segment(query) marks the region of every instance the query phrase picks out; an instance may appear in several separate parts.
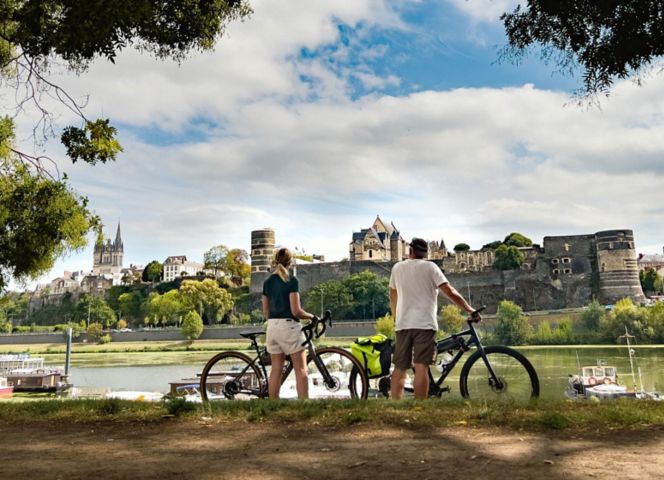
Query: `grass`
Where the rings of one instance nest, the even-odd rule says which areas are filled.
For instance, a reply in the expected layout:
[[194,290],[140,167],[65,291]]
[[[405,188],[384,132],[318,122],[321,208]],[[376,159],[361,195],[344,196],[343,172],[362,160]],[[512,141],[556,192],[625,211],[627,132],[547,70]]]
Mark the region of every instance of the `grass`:
[[198,422],[202,416],[213,422],[271,422],[277,424],[289,423],[309,428],[338,427],[353,425],[423,429],[442,427],[496,427],[515,431],[570,430],[577,432],[591,432],[618,429],[638,430],[664,425],[664,402],[634,401],[625,400],[600,403],[576,403],[567,401],[537,402],[521,406],[496,403],[490,404],[457,400],[440,400],[391,402],[386,400],[354,401],[326,400],[303,401],[269,401],[265,400],[226,402],[209,405],[191,404],[179,399],[169,402],[151,403],[110,400],[37,400],[29,402],[0,402],[0,422],[9,424],[60,421],[87,423],[110,421],[162,421],[166,418],[178,417],[183,421]]

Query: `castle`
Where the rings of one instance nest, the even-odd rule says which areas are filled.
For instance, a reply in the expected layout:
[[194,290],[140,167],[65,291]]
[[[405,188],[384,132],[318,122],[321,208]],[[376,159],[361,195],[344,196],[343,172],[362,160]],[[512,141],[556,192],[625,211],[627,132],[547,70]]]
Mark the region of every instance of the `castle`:
[[[520,248],[525,260],[519,270],[497,270],[493,269],[494,251],[490,249],[448,252],[443,241],[430,243],[429,259],[441,267],[452,284],[474,305],[486,305],[489,312],[494,312],[502,299],[514,301],[527,311],[585,306],[595,299],[607,305],[627,296],[638,302],[645,298],[640,284],[632,230],[605,230],[594,234],[544,237],[542,246],[536,245]],[[349,260],[297,266],[297,274],[300,284],[300,292],[305,293],[315,285],[330,280],[342,280],[355,273],[368,270],[387,278],[394,264],[408,255],[408,247],[393,223],[386,225],[378,216],[372,227],[354,233],[349,248]],[[251,292],[258,295],[262,290],[262,283],[269,273],[275,245],[275,233],[270,228],[251,232]]]

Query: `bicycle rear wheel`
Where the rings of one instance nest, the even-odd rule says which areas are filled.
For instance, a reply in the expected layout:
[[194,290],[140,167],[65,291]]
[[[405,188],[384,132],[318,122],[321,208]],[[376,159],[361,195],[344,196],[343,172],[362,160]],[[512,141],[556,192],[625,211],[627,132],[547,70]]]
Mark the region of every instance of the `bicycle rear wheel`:
[[200,395],[204,402],[211,401],[258,398],[265,397],[267,392],[267,384],[260,370],[248,356],[240,352],[221,352],[210,359],[205,366],[201,375],[200,386]]
[[[316,359],[310,355],[307,360],[309,380],[309,397],[313,399],[318,398],[328,398],[351,399],[355,398],[366,399],[368,394],[369,381],[365,371],[359,361],[349,352],[343,348],[333,347],[325,347],[316,350]],[[331,378],[329,385],[317,365],[317,361],[321,361]]]
[[526,402],[539,396],[539,379],[534,368],[524,355],[517,351],[505,346],[489,346],[484,348],[487,360],[497,377],[497,383],[492,377],[483,358],[479,351],[475,351],[464,364],[460,376],[460,390],[463,397],[473,400],[483,400],[515,402]]

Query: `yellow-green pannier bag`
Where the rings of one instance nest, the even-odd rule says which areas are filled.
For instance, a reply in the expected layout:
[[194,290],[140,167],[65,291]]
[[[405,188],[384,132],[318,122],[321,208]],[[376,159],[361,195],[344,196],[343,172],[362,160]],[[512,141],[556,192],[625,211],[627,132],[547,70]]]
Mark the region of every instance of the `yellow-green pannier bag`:
[[389,375],[392,355],[392,340],[382,334],[377,334],[369,337],[359,337],[351,345],[351,352],[364,367],[369,378],[374,378]]

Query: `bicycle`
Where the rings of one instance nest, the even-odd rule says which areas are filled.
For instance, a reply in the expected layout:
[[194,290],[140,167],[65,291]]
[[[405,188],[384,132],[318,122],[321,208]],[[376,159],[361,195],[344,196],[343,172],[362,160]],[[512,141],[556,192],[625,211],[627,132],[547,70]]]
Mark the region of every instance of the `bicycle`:
[[[440,373],[440,377],[436,379],[429,368],[429,397],[441,397],[443,393],[451,391],[449,386],[443,386],[444,381],[460,360],[463,355],[475,346],[475,350],[464,363],[459,376],[460,393],[465,399],[480,400],[489,400],[528,401],[539,396],[539,381],[536,371],[528,359],[518,351],[505,346],[483,346],[474,324],[480,321],[475,319],[474,314],[483,311],[486,307],[481,307],[467,318],[468,329],[444,338],[437,342],[437,354],[434,366]],[[379,378],[378,383],[379,390],[384,396],[389,397],[390,385],[390,375]],[[407,386],[405,392],[413,393],[413,388]]]
[[[252,359],[247,354],[237,351],[222,352],[217,354],[208,361],[201,374],[199,391],[204,402],[220,400],[267,398],[269,393],[267,388],[269,355],[264,347],[259,346],[257,338],[265,334],[264,331],[240,332],[241,337],[249,339],[256,356]],[[366,373],[359,362],[350,352],[338,347],[328,347],[316,348],[313,341],[323,335],[327,327],[332,327],[331,315],[329,311],[321,318],[314,317],[310,324],[302,327],[306,339],[302,345],[308,349],[307,361],[310,385],[309,389],[310,397],[355,398],[367,399],[369,384]],[[293,368],[288,356],[281,378],[282,387]],[[320,375],[310,375],[316,369]]]

